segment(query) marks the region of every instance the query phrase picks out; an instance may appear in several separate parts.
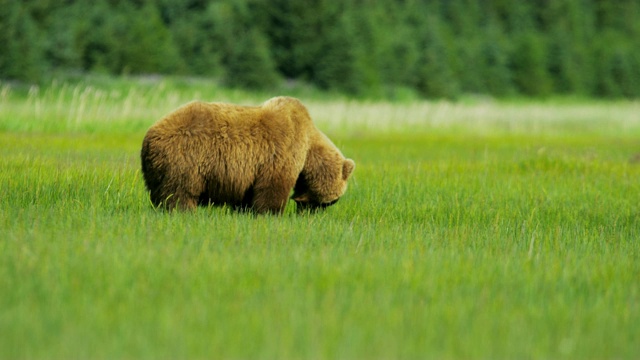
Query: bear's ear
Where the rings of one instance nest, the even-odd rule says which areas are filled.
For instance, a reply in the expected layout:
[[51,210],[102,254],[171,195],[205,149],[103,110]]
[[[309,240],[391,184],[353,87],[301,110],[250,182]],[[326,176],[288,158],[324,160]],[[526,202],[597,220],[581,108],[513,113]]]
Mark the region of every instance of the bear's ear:
[[350,159],[346,159],[343,164],[342,174],[343,180],[347,180],[355,168],[355,163],[354,161]]

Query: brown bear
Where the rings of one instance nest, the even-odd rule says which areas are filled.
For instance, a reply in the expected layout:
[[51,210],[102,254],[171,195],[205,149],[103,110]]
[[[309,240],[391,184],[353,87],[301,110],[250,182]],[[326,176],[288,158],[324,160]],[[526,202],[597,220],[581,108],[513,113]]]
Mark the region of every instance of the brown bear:
[[151,126],[143,140],[141,155],[143,176],[153,204],[168,209],[193,209],[198,205],[229,205],[236,209],[252,210],[258,213],[283,213],[293,188],[292,199],[296,202],[298,210],[323,208],[333,204],[345,193],[348,179],[355,167],[354,161],[345,158],[336,146],[314,125],[306,108],[299,100],[289,97],[275,97],[256,107],[242,106],[224,103],[191,102],[179,108]]

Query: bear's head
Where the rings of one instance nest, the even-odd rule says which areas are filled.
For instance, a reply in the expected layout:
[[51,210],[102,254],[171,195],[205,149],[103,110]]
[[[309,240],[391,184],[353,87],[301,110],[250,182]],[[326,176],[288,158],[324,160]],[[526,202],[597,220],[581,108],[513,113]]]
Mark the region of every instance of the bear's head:
[[318,144],[313,144],[310,148],[304,167],[297,180],[292,198],[296,202],[298,211],[311,210],[313,211],[323,209],[336,203],[345,192],[347,188],[347,181],[355,168],[355,161],[345,158],[342,154],[327,138],[323,136],[324,140]]

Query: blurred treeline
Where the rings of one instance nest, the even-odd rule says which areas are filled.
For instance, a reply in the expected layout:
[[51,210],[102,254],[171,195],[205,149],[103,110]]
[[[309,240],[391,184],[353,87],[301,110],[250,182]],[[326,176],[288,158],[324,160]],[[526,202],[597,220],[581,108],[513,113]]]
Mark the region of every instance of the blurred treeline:
[[215,77],[232,87],[268,88],[284,81],[294,79],[325,89],[366,96],[383,96],[396,92],[409,92],[425,97],[453,97],[468,93],[502,96],[520,95],[541,97],[556,94],[604,97],[640,97],[640,0],[401,0],[120,0],[0,0],[0,78],[39,81],[53,72],[102,72],[112,74],[176,74]]

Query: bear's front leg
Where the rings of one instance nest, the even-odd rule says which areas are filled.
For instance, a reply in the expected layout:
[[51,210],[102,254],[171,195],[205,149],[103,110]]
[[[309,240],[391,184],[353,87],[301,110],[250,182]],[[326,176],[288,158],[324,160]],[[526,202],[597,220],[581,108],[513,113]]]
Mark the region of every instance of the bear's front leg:
[[290,193],[296,180],[277,178],[262,178],[255,185],[253,191],[252,207],[254,212],[261,214],[267,213],[278,214],[282,214],[284,211],[289,198]]

